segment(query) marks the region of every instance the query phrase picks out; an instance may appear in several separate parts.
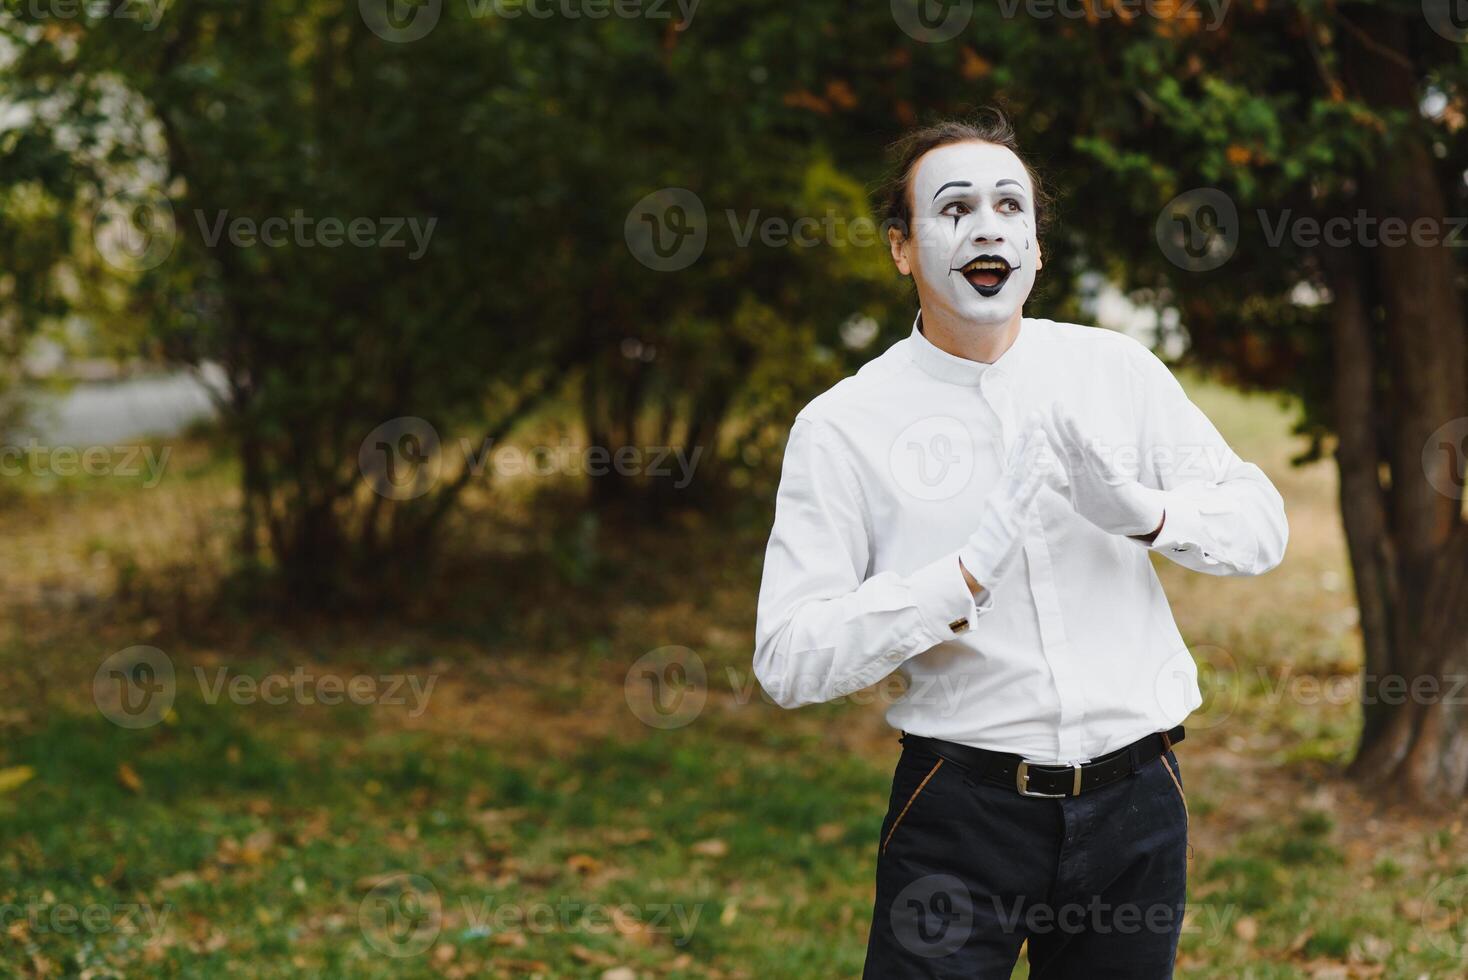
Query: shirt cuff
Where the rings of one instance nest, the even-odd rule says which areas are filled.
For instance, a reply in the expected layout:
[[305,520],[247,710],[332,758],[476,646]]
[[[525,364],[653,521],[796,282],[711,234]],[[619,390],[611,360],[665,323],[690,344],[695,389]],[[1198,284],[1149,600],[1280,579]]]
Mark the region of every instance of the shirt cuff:
[[981,592],[982,603],[977,603],[969,589],[959,561],[959,553],[954,551],[918,570],[907,578],[915,603],[932,635],[940,642],[949,640],[973,627],[979,615],[992,607],[992,597],[986,589]]
[[1177,491],[1171,491],[1166,494],[1165,515],[1161,529],[1149,547],[1153,550],[1165,553],[1170,556],[1196,552],[1204,562],[1211,562],[1212,558],[1205,551],[1206,530],[1198,506]]

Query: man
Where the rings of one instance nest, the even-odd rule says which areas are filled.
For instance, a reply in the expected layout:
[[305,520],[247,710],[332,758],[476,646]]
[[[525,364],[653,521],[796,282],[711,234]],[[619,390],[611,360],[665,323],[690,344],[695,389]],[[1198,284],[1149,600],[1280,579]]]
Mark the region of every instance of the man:
[[907,138],[891,196],[891,253],[899,271],[915,281],[920,310],[911,335],[806,406],[790,432],[759,602],[755,670],[767,693],[784,707],[833,700],[900,671],[908,686],[886,715],[904,743],[879,841],[876,899],[865,976],[876,978],[1009,976],[1025,940],[1033,977],[1170,977],[1185,901],[1187,813],[1174,745],[1183,738],[1182,721],[1201,702],[1195,670],[1149,560],[1149,550],[1207,575],[1255,575],[1281,562],[1288,533],[1281,497],[1259,469],[1238,459],[1156,356],[1125,335],[1021,315],[1043,259],[1037,233],[1042,201],[1006,121],[996,114],[991,122],[932,126]]

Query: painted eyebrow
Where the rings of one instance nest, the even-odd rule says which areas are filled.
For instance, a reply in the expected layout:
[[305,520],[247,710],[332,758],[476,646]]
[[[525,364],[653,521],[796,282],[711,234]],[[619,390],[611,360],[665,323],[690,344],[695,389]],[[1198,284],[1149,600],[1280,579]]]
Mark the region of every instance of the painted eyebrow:
[[995,185],[996,189],[1007,184],[1013,185],[1019,188],[1023,193],[1024,189],[1022,184],[1015,180],[1006,178],[997,181]]
[[934,200],[945,190],[951,187],[973,187],[972,183],[968,181],[950,181],[941,186],[934,194]]

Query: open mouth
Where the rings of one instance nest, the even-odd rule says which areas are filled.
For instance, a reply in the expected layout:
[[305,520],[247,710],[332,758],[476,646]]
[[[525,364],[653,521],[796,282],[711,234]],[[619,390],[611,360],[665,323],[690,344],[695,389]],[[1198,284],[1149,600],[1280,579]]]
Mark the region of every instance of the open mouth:
[[972,260],[958,270],[975,291],[986,297],[994,296],[1000,291],[1014,269],[1004,258],[991,255],[981,255]]

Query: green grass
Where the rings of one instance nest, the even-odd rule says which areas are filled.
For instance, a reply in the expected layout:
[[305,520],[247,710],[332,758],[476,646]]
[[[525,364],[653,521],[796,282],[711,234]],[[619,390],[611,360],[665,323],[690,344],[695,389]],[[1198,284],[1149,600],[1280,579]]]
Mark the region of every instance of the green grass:
[[[881,773],[854,760],[825,760],[813,771],[801,756],[761,749],[695,729],[599,745],[554,761],[502,744],[413,733],[377,735],[356,709],[324,714],[331,727],[306,731],[250,719],[247,708],[180,699],[173,720],[140,732],[120,732],[101,718],[68,717],[10,743],[6,756],[35,767],[39,776],[0,802],[0,824],[10,845],[0,863],[0,893],[12,904],[151,910],[164,928],[127,931],[142,916],[120,914],[99,932],[14,931],[4,947],[4,962],[17,969],[41,957],[66,974],[94,968],[172,976],[256,975],[433,976],[445,965],[484,967],[512,959],[545,976],[595,975],[601,971],[575,957],[573,945],[673,977],[706,975],[699,964],[734,962],[761,976],[854,973],[860,966],[859,936],[869,910],[864,889],[885,786]],[[398,872],[430,881],[441,905],[433,950],[396,959],[376,947],[358,919],[372,910],[371,883]],[[126,764],[142,785],[130,790],[117,777]],[[620,929],[610,918],[613,908],[626,913]],[[453,950],[453,961],[437,959],[437,948]]]

